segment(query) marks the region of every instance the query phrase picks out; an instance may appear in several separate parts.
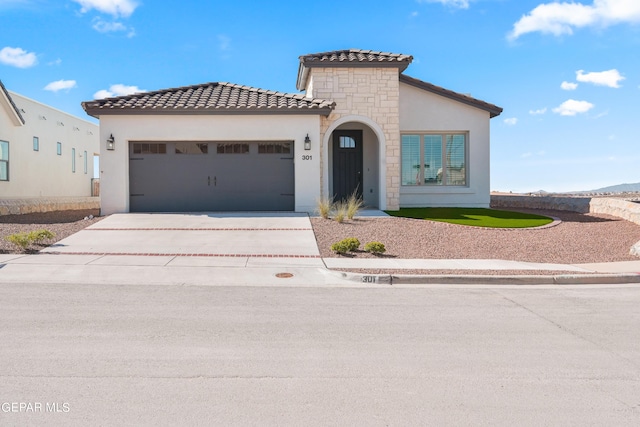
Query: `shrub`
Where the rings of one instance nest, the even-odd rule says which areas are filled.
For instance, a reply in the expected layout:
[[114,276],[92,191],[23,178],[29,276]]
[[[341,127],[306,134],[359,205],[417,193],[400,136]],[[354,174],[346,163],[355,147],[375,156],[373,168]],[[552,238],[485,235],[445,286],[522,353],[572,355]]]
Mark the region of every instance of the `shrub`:
[[338,223],[342,223],[347,215],[347,204],[341,201],[336,204],[335,205],[335,209],[334,218]]
[[334,207],[333,200],[326,197],[318,198],[316,202],[316,211],[323,219],[328,219],[330,214]]
[[341,240],[347,245],[349,249],[349,251],[354,251],[358,249],[360,245],[360,241],[356,238],[354,237],[350,237],[352,238],[348,238]]
[[349,245],[343,240],[344,241],[337,242],[331,245],[331,250],[336,253],[340,255],[346,254],[349,250]]
[[36,231],[16,233],[8,236],[6,236],[6,240],[12,243],[21,248],[22,251],[26,251],[29,246],[34,243],[40,243],[47,239],[55,237],[54,233],[45,229],[40,230],[36,230]]
[[366,244],[365,243],[364,249],[365,251],[373,254],[376,255],[384,253],[386,249],[384,244],[380,242],[374,241],[375,242],[370,242]]
[[362,198],[357,196],[357,192],[355,190],[348,198],[346,202],[346,210],[347,214],[346,215],[349,220],[353,219],[360,210],[364,204]]

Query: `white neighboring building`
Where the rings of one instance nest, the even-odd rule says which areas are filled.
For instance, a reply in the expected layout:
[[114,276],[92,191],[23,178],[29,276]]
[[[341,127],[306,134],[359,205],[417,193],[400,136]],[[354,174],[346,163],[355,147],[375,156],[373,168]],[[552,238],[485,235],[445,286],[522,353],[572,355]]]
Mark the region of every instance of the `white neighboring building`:
[[203,211],[270,210],[313,212],[320,197],[344,198],[356,191],[371,208],[395,210],[401,207],[449,206],[488,207],[490,202],[490,119],[502,113],[501,107],[409,77],[403,73],[413,59],[410,55],[351,49],[300,56],[296,87],[305,94],[291,94],[220,82],[196,85],[84,102],[83,107],[88,114],[100,119],[101,169],[101,198],[103,214],[136,211]]
[[20,199],[78,197],[88,197],[92,195],[92,185],[94,156],[99,154],[99,127],[95,124],[55,109],[7,90],[0,81],[0,199]]

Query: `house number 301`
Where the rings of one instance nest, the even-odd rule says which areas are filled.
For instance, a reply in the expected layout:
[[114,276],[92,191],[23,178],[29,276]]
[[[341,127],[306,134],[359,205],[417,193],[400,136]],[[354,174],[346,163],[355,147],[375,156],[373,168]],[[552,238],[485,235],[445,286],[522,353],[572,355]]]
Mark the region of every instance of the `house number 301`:
[[302,155],[302,160],[312,160],[312,155]]

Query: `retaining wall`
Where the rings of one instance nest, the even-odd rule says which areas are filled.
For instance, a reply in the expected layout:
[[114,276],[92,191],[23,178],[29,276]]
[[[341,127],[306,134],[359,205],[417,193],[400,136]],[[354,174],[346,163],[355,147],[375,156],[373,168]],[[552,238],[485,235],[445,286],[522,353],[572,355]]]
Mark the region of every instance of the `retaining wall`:
[[36,198],[14,199],[0,199],[0,215],[25,214],[29,213],[58,211],[69,210],[79,210],[100,209],[100,197],[52,197],[50,198]]

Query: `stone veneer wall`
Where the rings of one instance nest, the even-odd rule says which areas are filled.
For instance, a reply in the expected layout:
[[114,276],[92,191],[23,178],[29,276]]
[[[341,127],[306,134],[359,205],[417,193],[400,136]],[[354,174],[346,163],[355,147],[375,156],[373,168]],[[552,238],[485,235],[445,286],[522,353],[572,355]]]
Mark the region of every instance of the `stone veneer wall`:
[[[385,150],[386,160],[386,197],[387,209],[395,210],[399,208],[400,194],[400,140],[399,117],[399,70],[395,68],[310,68],[310,74],[309,87],[312,97],[335,101],[336,107],[330,115],[321,119],[321,141],[323,141],[326,133],[333,122],[345,116],[356,115],[367,117],[376,123],[382,128],[386,142]],[[321,174],[325,172],[325,162],[321,167]],[[321,147],[324,153],[325,147]],[[329,159],[323,159],[323,163]]]
[[51,197],[49,198],[36,198],[14,199],[0,199],[0,216],[4,215],[25,214],[29,213],[46,212],[69,210],[79,210],[100,209],[100,197]]

